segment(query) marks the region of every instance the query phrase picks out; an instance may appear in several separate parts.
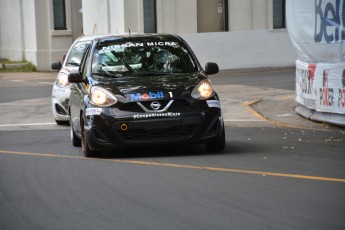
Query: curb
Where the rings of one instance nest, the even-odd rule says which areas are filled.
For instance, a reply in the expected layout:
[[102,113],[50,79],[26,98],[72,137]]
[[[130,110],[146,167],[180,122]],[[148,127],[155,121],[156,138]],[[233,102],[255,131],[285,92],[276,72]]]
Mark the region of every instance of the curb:
[[261,119],[265,120],[270,123],[274,125],[281,126],[281,127],[296,128],[302,128],[299,126],[288,124],[284,122],[273,120],[272,120],[264,115],[264,114],[258,111],[253,108],[256,104],[258,104],[264,100],[262,99],[260,99],[252,102],[248,102],[244,103],[244,107],[245,105],[251,113],[255,116]]
[[253,111],[252,114],[256,114],[266,121],[274,125],[284,127],[298,129],[305,129],[330,130],[334,128],[342,128],[337,124],[327,122],[323,122],[320,120],[312,120],[307,117],[302,116],[295,111],[298,105],[293,99],[271,98],[264,98],[248,105],[249,109]]
[[318,122],[323,122],[327,123],[341,127],[345,127],[345,115],[341,114],[331,113],[323,112],[319,112],[308,108],[300,104],[298,104],[295,110],[298,114],[306,118],[307,119]]

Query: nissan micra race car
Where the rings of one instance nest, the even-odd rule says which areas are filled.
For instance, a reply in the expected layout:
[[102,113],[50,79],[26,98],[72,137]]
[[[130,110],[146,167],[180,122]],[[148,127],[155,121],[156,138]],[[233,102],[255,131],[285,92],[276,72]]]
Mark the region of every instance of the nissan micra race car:
[[126,146],[181,143],[204,144],[208,151],[222,151],[225,146],[225,132],[221,109],[220,99],[207,76],[219,72],[218,65],[214,63],[207,63],[204,71],[192,51],[185,41],[178,36],[165,34],[144,34],[140,35],[116,35],[94,39],[89,46],[82,61],[78,72],[68,74],[68,80],[72,85],[69,103],[71,139],[74,146],[81,146],[85,157],[94,157],[104,150],[111,150],[120,146]]

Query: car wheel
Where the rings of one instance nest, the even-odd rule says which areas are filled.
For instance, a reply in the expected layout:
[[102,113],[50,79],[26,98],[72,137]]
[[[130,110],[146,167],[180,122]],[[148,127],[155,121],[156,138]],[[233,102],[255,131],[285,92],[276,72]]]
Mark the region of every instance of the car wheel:
[[214,142],[206,143],[205,146],[207,150],[207,151],[212,152],[220,152],[224,150],[225,148],[225,129],[223,126],[220,137],[215,141]]
[[73,145],[73,146],[78,147],[82,146],[81,145],[81,139],[76,135],[74,130],[73,127],[72,122],[70,126],[70,131],[71,141]]
[[85,157],[93,157],[97,156],[97,151],[90,149],[87,143],[86,134],[86,132],[84,126],[84,121],[81,117],[81,144],[82,150],[84,154]]

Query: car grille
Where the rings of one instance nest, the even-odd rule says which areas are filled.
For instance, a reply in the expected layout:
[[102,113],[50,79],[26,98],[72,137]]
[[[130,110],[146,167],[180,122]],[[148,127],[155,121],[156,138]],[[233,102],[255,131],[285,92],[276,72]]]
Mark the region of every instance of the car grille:
[[191,110],[191,106],[189,102],[185,100],[181,99],[179,100],[174,100],[174,101],[170,107],[169,106],[168,112],[190,112]]
[[187,125],[183,126],[177,126],[166,129],[154,129],[150,130],[142,129],[138,129],[123,131],[118,131],[118,133],[122,139],[123,139],[130,142],[131,141],[139,142],[144,141],[153,141],[174,140],[178,140],[185,139],[191,137],[194,133],[198,126],[199,125]]
[[122,105],[119,109],[119,110],[129,112],[143,112],[142,108],[140,108],[138,104],[135,102],[129,102],[131,103],[126,103]]
[[[167,110],[166,112],[190,112],[191,110],[191,106],[189,102],[183,99],[174,99],[174,100]],[[130,102],[122,105],[119,109],[119,110],[129,112],[146,112],[139,106],[138,102]],[[150,106],[153,101],[140,101],[141,104],[148,110],[153,110]],[[160,109],[162,109],[166,107],[170,101],[171,100],[157,100],[161,105]]]

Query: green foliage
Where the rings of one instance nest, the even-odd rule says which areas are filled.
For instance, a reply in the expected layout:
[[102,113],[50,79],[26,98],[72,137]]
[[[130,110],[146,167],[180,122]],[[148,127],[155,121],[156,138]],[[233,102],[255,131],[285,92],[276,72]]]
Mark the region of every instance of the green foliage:
[[[22,61],[11,61],[7,59],[0,59],[0,72],[33,72],[37,71],[36,66],[35,66],[31,63],[24,60]],[[9,67],[9,65],[13,65],[11,64],[16,64],[15,67]]]

